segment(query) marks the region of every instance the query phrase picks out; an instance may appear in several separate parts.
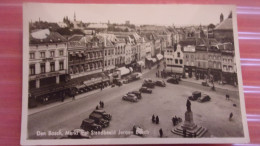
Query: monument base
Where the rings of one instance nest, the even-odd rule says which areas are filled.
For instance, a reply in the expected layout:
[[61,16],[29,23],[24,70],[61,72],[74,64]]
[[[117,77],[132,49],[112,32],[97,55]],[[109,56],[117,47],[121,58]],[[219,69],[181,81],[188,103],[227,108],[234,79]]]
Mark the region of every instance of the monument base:
[[[193,115],[192,111],[186,111],[185,114],[185,119],[184,124],[176,128],[173,128],[171,131],[175,134],[185,137],[202,137],[207,131],[207,129],[201,126],[196,125],[193,121]],[[184,136],[184,130],[186,130],[186,134]]]
[[207,131],[208,130],[204,127],[196,125],[194,129],[190,130],[192,129],[186,129],[186,136],[184,136],[183,130],[185,129],[184,126],[180,126],[176,128],[173,128],[172,131],[171,129],[172,133],[185,137],[202,137]]

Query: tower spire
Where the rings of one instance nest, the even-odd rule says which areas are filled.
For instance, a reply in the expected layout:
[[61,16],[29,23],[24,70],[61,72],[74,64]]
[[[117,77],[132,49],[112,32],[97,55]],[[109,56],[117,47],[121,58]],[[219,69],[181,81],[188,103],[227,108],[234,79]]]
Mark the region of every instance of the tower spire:
[[74,10],[74,21],[76,21],[76,15]]

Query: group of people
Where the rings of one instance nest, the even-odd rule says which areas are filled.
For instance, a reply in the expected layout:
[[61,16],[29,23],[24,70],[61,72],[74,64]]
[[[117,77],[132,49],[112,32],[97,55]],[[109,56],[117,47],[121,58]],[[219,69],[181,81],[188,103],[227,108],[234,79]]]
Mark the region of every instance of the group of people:
[[104,108],[104,103],[105,102],[101,101],[99,103],[99,107],[97,104],[96,109],[97,110],[100,108],[98,107],[103,108]]
[[159,124],[159,117],[157,115],[156,118],[154,114],[152,117],[152,123]]
[[168,77],[166,75],[166,73],[163,69],[163,71],[158,70],[156,73],[156,77],[160,78],[160,77],[164,78]]
[[173,126],[176,126],[180,121],[181,123],[181,119],[177,117],[176,116],[176,115],[172,118]]

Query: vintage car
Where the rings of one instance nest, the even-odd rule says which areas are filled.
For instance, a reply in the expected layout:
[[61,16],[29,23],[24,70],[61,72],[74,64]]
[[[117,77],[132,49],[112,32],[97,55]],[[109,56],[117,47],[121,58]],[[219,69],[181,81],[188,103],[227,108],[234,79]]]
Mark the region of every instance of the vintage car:
[[109,122],[112,118],[112,115],[107,113],[103,110],[95,110],[91,113],[94,113],[102,115],[102,116],[105,120],[109,120]]
[[94,120],[92,119],[84,119],[82,122],[81,126],[79,127],[82,129],[86,131],[93,131],[91,130],[96,131],[102,131],[102,129],[101,125],[96,124]]
[[132,94],[127,94],[123,96],[122,99],[127,101],[136,102],[138,101],[138,99],[136,95]]
[[156,86],[165,87],[166,87],[166,83],[162,80],[157,80],[155,83]]
[[204,86],[209,87],[209,86],[208,82],[202,82],[202,86]]
[[142,87],[138,90],[142,93],[150,93],[151,95],[152,91],[152,90],[146,87]]
[[141,100],[142,96],[140,91],[133,91],[126,93],[128,94],[132,94],[136,95],[139,100],[140,98]]
[[198,98],[198,101],[201,102],[206,102],[211,100],[210,96],[206,94],[202,94],[202,96]]
[[176,78],[172,77],[168,79],[167,82],[170,83],[175,84],[179,84],[179,80]]
[[96,124],[97,124],[102,126],[102,128],[108,127],[109,125],[109,121],[104,119],[102,115],[95,113],[91,113],[89,116],[89,118],[94,120]]
[[201,97],[201,92],[197,91],[195,91],[191,94],[193,95],[189,97],[189,100],[194,100],[192,101],[199,99],[197,98]]
[[144,131],[143,128],[142,128],[139,126],[135,125],[134,127],[133,125],[133,133],[134,135],[143,136],[144,135]]
[[75,129],[71,131],[70,131],[68,135],[68,138],[77,139],[87,139],[91,138],[91,137],[88,131],[86,131],[82,129]]

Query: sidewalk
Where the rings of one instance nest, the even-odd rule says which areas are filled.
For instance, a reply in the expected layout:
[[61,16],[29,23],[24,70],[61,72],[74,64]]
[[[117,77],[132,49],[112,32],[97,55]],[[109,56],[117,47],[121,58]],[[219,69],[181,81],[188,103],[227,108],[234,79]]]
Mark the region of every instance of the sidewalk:
[[[46,104],[40,104],[36,107],[34,108],[28,109],[28,115],[31,115],[45,110],[61,105],[69,103],[77,100],[78,99],[85,98],[96,93],[100,92],[100,90],[98,89],[96,90],[94,90],[86,93],[80,94],[75,96],[75,100],[74,100],[70,97],[65,98],[65,100],[63,102],[59,101],[54,102]],[[106,87],[102,90],[105,90],[113,87],[109,86],[107,87]]]
[[[215,88],[217,88],[225,90],[234,91],[238,91],[238,87],[235,87],[231,85],[225,84],[227,85],[221,85],[215,82],[214,84]],[[202,86],[202,82],[206,81],[204,80],[197,80],[193,78],[182,78],[182,81],[194,83],[199,84]],[[211,88],[212,86],[212,84],[210,83],[208,83]]]
[[[90,95],[96,94],[97,93],[101,91],[98,89],[96,90],[94,90],[86,93],[80,94],[75,96],[75,100],[74,99],[73,101],[71,97],[65,98],[65,100],[63,102],[59,101],[54,102],[46,104],[40,104],[36,107],[34,108],[28,109],[28,115],[31,115],[48,109],[58,106],[66,104],[72,102],[78,99],[85,98],[89,96]],[[143,69],[142,73],[143,75],[156,68],[156,66],[154,66],[150,69]],[[111,86],[107,86],[107,87],[102,90],[105,90],[113,87],[111,87]]]

